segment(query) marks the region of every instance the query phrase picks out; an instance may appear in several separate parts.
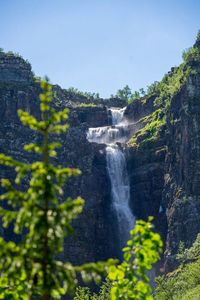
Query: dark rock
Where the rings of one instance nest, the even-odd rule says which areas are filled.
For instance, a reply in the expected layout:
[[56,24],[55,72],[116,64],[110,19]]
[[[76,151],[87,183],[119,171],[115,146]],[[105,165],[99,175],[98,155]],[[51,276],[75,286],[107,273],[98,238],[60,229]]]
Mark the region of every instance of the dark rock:
[[181,90],[172,100],[167,122],[167,151],[165,167],[165,184],[163,192],[163,204],[166,208],[168,223],[168,229],[166,253],[166,271],[172,270],[174,260],[173,258],[177,251],[180,241],[184,242],[186,247],[190,247],[194,241],[197,235],[200,231],[200,147],[200,107],[199,103],[200,95],[200,72],[195,75],[191,75],[185,85]]
[[[65,197],[69,194],[72,198],[81,195],[85,200],[85,206],[84,211],[78,220],[74,222],[75,234],[66,240],[63,258],[67,259],[76,264],[80,264],[86,262],[106,259],[118,255],[115,220],[110,203],[110,182],[107,173],[104,146],[89,143],[86,138],[87,127],[105,126],[109,124],[108,114],[105,107],[76,107],[71,99],[57,86],[53,86],[55,92],[57,92],[52,105],[59,110],[69,106],[70,110],[69,121],[70,127],[68,132],[60,137],[63,145],[58,158],[58,163],[72,167],[77,167],[81,169],[82,175],[73,180],[69,180],[65,188]],[[23,147],[26,143],[37,141],[40,137],[20,123],[17,113],[19,108],[32,113],[35,117],[40,118],[38,96],[41,90],[37,83],[33,81],[25,81],[24,66],[21,66],[21,59],[19,59],[18,71],[22,68],[22,75],[11,81],[13,74],[4,76],[4,80],[9,80],[0,84],[0,99],[1,103],[0,120],[0,152],[11,155],[18,160],[29,162],[39,158],[37,155],[27,153],[23,151]],[[12,169],[0,166],[0,177],[14,179],[14,173]],[[11,228],[6,231],[2,232],[6,238],[17,241],[20,239],[13,234]],[[9,74],[10,70],[8,67],[7,71]],[[24,77],[24,82],[20,79]],[[12,59],[10,63],[12,66]]]
[[11,53],[6,53],[0,52],[0,82],[7,82],[5,83],[14,82],[23,83],[27,84],[33,82],[33,74],[31,70],[31,65],[22,58]]
[[[184,241],[187,247],[191,245],[200,229],[200,103],[200,66],[191,62],[191,67],[195,69],[195,73],[191,75],[186,83],[179,92],[175,94],[171,102],[166,124],[157,139],[152,140],[145,144],[143,142],[145,135],[138,138],[139,146],[126,146],[127,165],[130,179],[131,199],[131,207],[136,217],[145,219],[150,215],[154,215],[156,228],[166,243],[165,271],[172,270],[176,265],[174,258],[180,241]],[[105,146],[87,142],[86,133],[89,127],[107,126],[111,124],[111,119],[105,106],[123,106],[119,99],[98,100],[97,106],[89,107],[79,107],[79,102],[93,103],[89,100],[80,98],[74,100],[73,95],[54,84],[53,89],[56,93],[54,97],[53,106],[59,110],[66,107],[70,108],[69,124],[70,128],[66,134],[60,137],[63,147],[59,153],[58,162],[73,167],[79,167],[83,174],[76,179],[69,181],[65,188],[65,194],[74,197],[81,195],[85,200],[85,206],[83,214],[75,222],[75,235],[66,240],[64,257],[76,264],[119,256],[119,248],[117,236],[117,223],[111,207],[110,198],[110,182],[106,167]],[[36,141],[41,138],[20,123],[17,114],[19,108],[32,113],[39,119],[38,98],[41,89],[34,81],[30,65],[21,58],[12,56],[8,57],[0,52],[0,152],[10,155],[19,160],[31,161],[39,157],[28,154],[22,150],[25,143]],[[145,124],[140,120],[150,114],[155,110],[154,104],[155,96],[136,100],[128,106],[125,112],[126,117],[132,124],[137,122],[138,126],[134,125],[134,133]],[[13,171],[0,166],[0,177],[7,177],[12,179],[14,175]],[[7,231],[7,238],[17,238]],[[162,266],[162,261],[158,268]]]
[[136,122],[140,120],[142,118],[150,114],[154,111],[154,104],[155,96],[150,96],[152,97],[144,97],[142,101],[141,100],[141,99],[134,100],[131,104],[127,106],[124,116],[129,120]]

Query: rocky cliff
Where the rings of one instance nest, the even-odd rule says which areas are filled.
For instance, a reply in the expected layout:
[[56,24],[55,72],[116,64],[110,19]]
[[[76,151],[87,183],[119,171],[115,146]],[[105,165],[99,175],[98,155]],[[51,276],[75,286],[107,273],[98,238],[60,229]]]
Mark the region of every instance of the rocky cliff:
[[167,119],[167,123],[166,140],[167,150],[165,162],[165,180],[163,192],[163,206],[166,207],[166,212],[168,224],[168,230],[166,252],[166,271],[170,270],[173,266],[174,262],[174,255],[177,252],[178,242],[183,241],[186,247],[190,247],[200,230],[200,142],[200,63],[193,63],[191,67],[194,72],[190,74],[186,82],[181,89],[172,99]]
[[[70,127],[66,135],[60,136],[63,146],[58,159],[59,163],[65,164],[72,167],[77,167],[81,169],[82,175],[75,180],[69,182],[65,189],[67,195],[74,197],[81,195],[85,200],[85,207],[83,213],[74,225],[76,234],[66,241],[64,257],[77,264],[89,261],[94,261],[111,257],[118,255],[116,246],[115,225],[110,212],[110,185],[106,168],[106,164],[103,145],[90,144],[86,138],[87,127],[104,126],[110,124],[110,117],[105,106],[97,106],[81,107],[77,106],[77,99],[74,100],[72,96],[58,86],[54,86],[55,96],[53,104],[58,110],[66,107],[70,108],[70,112],[69,121]],[[17,113],[19,108],[30,112],[38,118],[40,118],[38,102],[38,96],[40,92],[40,87],[34,80],[33,74],[29,65],[21,57],[9,56],[1,54],[0,59],[0,71],[1,75],[0,80],[0,100],[1,104],[0,117],[0,152],[10,155],[19,160],[26,161],[31,161],[38,158],[38,157],[23,151],[23,146],[28,142],[41,138],[27,128],[21,125]],[[0,177],[14,178],[13,170],[1,167],[0,168]],[[16,240],[17,236],[13,236],[11,229],[3,233],[7,238]],[[19,77],[15,76],[14,74],[19,74]]]
[[[185,63],[178,68],[173,68],[156,87],[153,92],[129,105],[125,112],[125,116],[130,123],[134,123],[134,131],[131,138],[125,148],[130,181],[131,201],[131,207],[136,218],[145,218],[151,214],[155,217],[156,228],[161,234],[166,246],[164,262],[166,272],[175,266],[174,254],[175,256],[180,241],[184,241],[187,247],[191,245],[200,229],[200,121],[200,59],[198,55],[199,43],[197,39],[195,56],[192,51],[188,55]],[[112,213],[110,191],[110,181],[106,167],[105,148],[104,144],[89,143],[86,138],[86,132],[89,127],[97,127],[111,125],[110,116],[105,105],[112,105],[114,100],[104,101],[98,101],[97,106],[80,107],[78,103],[82,101],[58,86],[54,86],[55,96],[53,105],[59,109],[70,107],[70,129],[66,135],[61,136],[63,147],[59,154],[58,159],[60,163],[78,167],[82,170],[82,175],[75,180],[69,182],[66,188],[66,195],[76,196],[81,195],[85,200],[85,209],[81,216],[75,223],[75,235],[66,241],[64,257],[77,264],[88,261],[118,256],[119,252],[115,218]],[[23,145],[28,142],[40,138],[20,124],[17,114],[17,109],[21,108],[32,113],[39,118],[39,114],[37,98],[40,91],[39,85],[35,81],[30,65],[21,58],[0,53],[0,152],[11,155],[20,160],[32,160],[37,158],[22,151]],[[0,177],[13,177],[13,171],[0,167]],[[3,233],[9,238],[16,239],[10,232]]]
[[165,243],[164,266],[164,272],[171,271],[176,265],[175,256],[177,252],[180,241],[184,242],[186,248],[191,246],[200,230],[200,224],[199,220],[200,212],[200,168],[199,164],[200,156],[200,126],[199,124],[200,116],[200,37],[199,35],[194,46],[185,53],[185,57],[184,63],[177,68],[173,68],[163,79],[159,84],[152,95],[148,95],[139,101],[134,103],[128,107],[126,112],[129,117],[134,116],[136,123],[143,123],[143,127],[137,131],[128,144],[127,156],[131,181],[132,201],[133,208],[135,213],[138,218],[144,218],[150,214],[154,216],[156,225]]

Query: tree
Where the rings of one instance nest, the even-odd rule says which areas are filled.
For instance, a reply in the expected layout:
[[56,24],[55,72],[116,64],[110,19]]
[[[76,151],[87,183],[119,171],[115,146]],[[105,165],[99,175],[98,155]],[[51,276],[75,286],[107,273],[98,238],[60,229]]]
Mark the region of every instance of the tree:
[[117,92],[116,96],[127,102],[128,102],[128,101],[132,94],[131,91],[130,87],[127,85],[122,89],[119,89]]
[[76,289],[75,298],[74,296],[73,300],[110,300],[111,282],[111,281],[107,279],[100,287],[100,289],[98,293],[92,293],[90,289],[87,287],[79,287]]
[[140,92],[136,91],[135,90],[132,94],[130,100],[129,98],[129,103],[131,103],[135,100],[140,98]]
[[139,92],[141,96],[145,96],[146,92],[145,92],[144,88],[140,88],[139,91]]
[[161,84],[157,81],[154,81],[152,84],[147,87],[147,94],[152,95],[150,94],[155,94],[159,93],[159,84]]
[[[64,262],[59,260],[58,256],[63,250],[64,238],[73,232],[71,222],[81,213],[84,203],[83,199],[79,197],[73,200],[69,197],[63,201],[59,201],[63,194],[63,185],[70,177],[80,175],[79,169],[57,166],[50,160],[57,155],[56,149],[62,146],[57,142],[50,142],[53,136],[66,132],[68,126],[66,123],[68,116],[68,109],[58,112],[53,109],[50,104],[52,100],[52,86],[46,81],[41,81],[41,85],[43,92],[40,96],[40,100],[41,120],[39,121],[33,116],[28,113],[21,110],[18,111],[20,119],[23,124],[28,126],[33,130],[40,133],[43,138],[42,144],[28,144],[23,148],[27,151],[32,151],[40,155],[41,159],[30,164],[14,160],[12,157],[0,154],[0,163],[6,166],[15,168],[16,176],[14,185],[9,179],[2,179],[2,186],[6,190],[4,194],[0,196],[0,200],[7,205],[0,207],[0,214],[4,227],[8,227],[12,223],[15,234],[21,235],[21,240],[18,244],[11,241],[7,242],[1,237],[0,240],[0,299],[41,299],[45,300],[56,299],[61,299],[61,295],[72,292],[77,282],[77,273],[79,273],[83,281],[92,280],[99,281],[102,273],[106,271],[108,265],[113,264],[113,259],[106,263],[92,263],[79,266],[74,266],[69,262]],[[24,178],[30,178],[28,189],[25,192],[20,185]]]
[[200,30],[198,30],[196,41],[195,43],[196,47],[198,47],[199,49],[200,45]]
[[131,240],[127,241],[127,247],[123,248],[124,256],[124,260],[121,265],[115,266],[111,266],[108,277],[113,281],[111,292],[111,299],[114,300],[130,300],[153,300],[152,291],[151,287],[149,283],[149,279],[146,272],[151,270],[152,264],[156,263],[160,256],[162,249],[162,242],[160,236],[152,231],[153,226],[151,222],[152,219],[151,216],[147,222],[141,220],[136,222],[135,228],[130,232],[131,236]]
[[176,258],[179,263],[179,265],[174,271],[158,277],[156,279],[157,284],[156,291],[156,300],[167,300],[171,299],[174,300],[178,300],[182,299],[184,300],[195,299],[199,299],[200,291],[200,284],[199,286],[200,280],[200,232],[196,238],[196,239],[191,247],[185,249],[183,242],[180,242],[179,247],[178,254],[177,252]]
[[153,300],[152,291],[147,274],[147,271],[151,270],[153,264],[159,259],[163,244],[159,235],[153,231],[152,217],[151,216],[147,222],[140,220],[136,221],[136,226],[131,232],[131,238],[127,243],[127,247],[123,248],[124,256],[124,260],[119,266],[111,266],[108,275],[109,280],[108,280],[101,286],[98,294],[91,292],[89,288],[81,287],[77,288],[74,300],[120,300]]

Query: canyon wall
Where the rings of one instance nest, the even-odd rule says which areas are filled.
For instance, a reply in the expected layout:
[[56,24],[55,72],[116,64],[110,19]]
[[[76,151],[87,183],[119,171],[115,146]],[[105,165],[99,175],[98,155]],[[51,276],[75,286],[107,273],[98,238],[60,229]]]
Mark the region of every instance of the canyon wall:
[[[174,255],[176,254],[180,240],[184,241],[187,247],[191,245],[200,229],[200,115],[200,70],[198,65],[194,65],[195,73],[188,77],[187,81],[173,97],[166,118],[166,123],[160,131],[156,139],[144,144],[142,138],[138,137],[138,145],[132,145],[128,143],[125,150],[130,181],[130,204],[134,215],[138,218],[145,218],[152,214],[155,218],[156,228],[161,234],[166,246],[164,261],[165,271],[173,269],[175,265]],[[89,261],[101,260],[111,257],[119,256],[119,248],[116,229],[116,221],[111,209],[110,181],[106,166],[105,145],[87,142],[86,133],[89,127],[97,127],[111,125],[110,116],[105,106],[113,101],[102,102],[93,107],[81,107],[77,105],[77,99],[56,85],[52,87],[56,93],[53,104],[58,110],[67,107],[71,108],[69,120],[70,128],[67,134],[60,137],[63,145],[58,157],[58,162],[64,165],[80,168],[83,174],[76,179],[70,180],[66,186],[65,194],[74,197],[81,195],[85,200],[84,212],[75,223],[75,234],[66,240],[64,257],[77,264]],[[10,155],[19,160],[30,161],[39,158],[35,155],[28,154],[22,150],[24,144],[41,138],[20,124],[16,109],[22,109],[32,113],[39,118],[38,97],[41,88],[35,81],[30,65],[21,58],[0,53],[0,152]],[[130,123],[135,123],[134,132],[145,126],[144,118],[155,111],[154,96],[137,100],[128,106],[125,112],[125,116]],[[14,178],[14,171],[0,166],[0,177]],[[8,238],[17,239],[9,230],[5,232],[1,229],[2,233]]]

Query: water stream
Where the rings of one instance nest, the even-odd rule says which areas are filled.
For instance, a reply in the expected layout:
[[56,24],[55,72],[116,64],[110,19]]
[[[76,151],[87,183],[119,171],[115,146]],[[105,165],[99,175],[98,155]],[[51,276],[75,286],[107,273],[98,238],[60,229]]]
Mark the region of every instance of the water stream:
[[119,236],[120,246],[123,247],[128,239],[129,237],[129,231],[133,228],[134,224],[134,217],[132,213],[129,205],[130,197],[130,187],[127,169],[125,156],[123,151],[119,143],[124,143],[127,139],[128,126],[124,119],[124,114],[125,108],[120,109],[118,108],[109,109],[112,117],[112,125],[110,126],[94,128],[89,128],[87,135],[88,140],[91,142],[102,143],[106,144],[106,155],[107,169],[108,173],[111,183],[111,189],[112,205],[116,215],[118,223],[119,231]]

